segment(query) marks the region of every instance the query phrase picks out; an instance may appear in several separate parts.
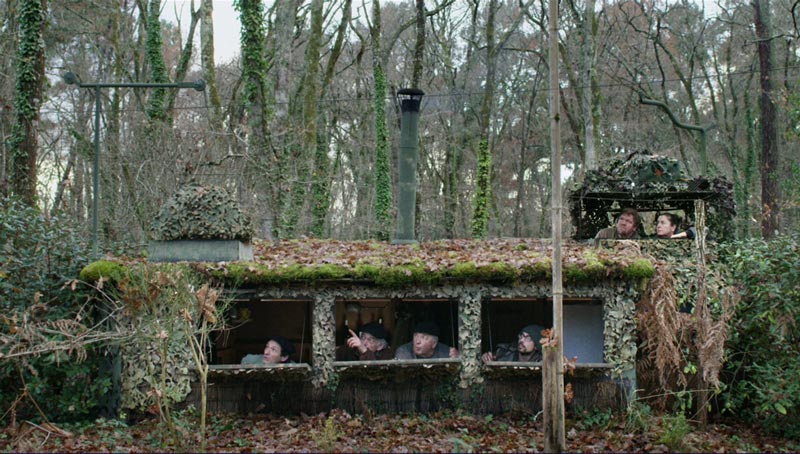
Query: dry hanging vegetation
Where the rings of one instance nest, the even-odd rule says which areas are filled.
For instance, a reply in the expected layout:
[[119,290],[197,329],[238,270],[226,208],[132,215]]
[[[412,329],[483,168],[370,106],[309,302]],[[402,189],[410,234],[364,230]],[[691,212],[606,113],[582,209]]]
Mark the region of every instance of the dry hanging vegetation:
[[[656,271],[643,298],[637,305],[637,323],[640,336],[641,357],[637,366],[637,373],[646,381],[652,375],[653,365],[658,376],[658,389],[674,396],[690,388],[699,394],[698,412],[704,411],[708,391],[719,391],[720,384],[719,377],[723,364],[725,342],[735,305],[735,293],[732,287],[726,284],[723,277],[712,269],[693,263],[687,265],[694,268],[694,273],[684,273],[688,261],[677,261],[673,258],[668,260],[654,260]],[[655,399],[664,408],[672,399]]]

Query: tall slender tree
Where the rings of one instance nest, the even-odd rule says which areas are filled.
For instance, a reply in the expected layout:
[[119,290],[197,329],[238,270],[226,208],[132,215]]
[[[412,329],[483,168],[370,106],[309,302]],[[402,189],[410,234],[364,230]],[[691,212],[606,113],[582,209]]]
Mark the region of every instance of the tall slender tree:
[[222,130],[222,104],[219,92],[216,75],[214,39],[213,6],[213,0],[201,0],[200,21],[200,46],[201,66],[203,69],[203,76],[206,83],[206,90],[208,94],[208,98],[211,105],[212,113],[210,117],[212,128]]
[[[149,66],[150,82],[155,83],[169,83],[169,78],[163,53],[163,42],[161,34],[160,12],[161,6],[160,0],[150,0],[146,16],[147,17],[146,28],[147,35],[146,42],[146,48],[147,62]],[[147,114],[150,121],[167,121],[167,92],[165,88],[154,88],[151,92]]]
[[758,43],[758,52],[760,69],[761,145],[761,188],[762,220],[761,225],[763,237],[768,239],[774,237],[779,228],[779,220],[778,151],[778,143],[776,119],[776,107],[774,99],[772,80],[773,65],[770,0],[753,0],[754,21]]
[[43,37],[46,24],[47,4],[46,0],[21,0],[19,11],[20,40],[17,54],[15,112],[16,119],[12,131],[10,142],[9,174],[11,181],[11,192],[17,195],[27,204],[33,206],[36,202],[38,134],[37,126],[40,116],[40,108],[42,103],[45,60],[45,47]]
[[376,223],[375,236],[382,240],[388,240],[390,235],[392,219],[391,214],[392,201],[391,172],[388,133],[386,123],[385,101],[387,89],[386,77],[382,60],[383,53],[381,39],[382,28],[381,23],[381,6],[379,0],[372,0],[372,19],[370,27],[370,32],[372,48],[372,63],[374,86],[373,102],[375,133],[375,167],[376,181],[375,213]]
[[485,27],[486,49],[486,70],[484,90],[480,109],[479,118],[480,133],[477,154],[477,171],[475,187],[474,208],[472,223],[472,236],[480,239],[486,235],[488,227],[489,213],[492,196],[491,178],[492,174],[492,153],[490,148],[491,118],[494,99],[497,49],[495,39],[495,20],[498,4],[496,0],[490,0],[487,5],[488,11]]

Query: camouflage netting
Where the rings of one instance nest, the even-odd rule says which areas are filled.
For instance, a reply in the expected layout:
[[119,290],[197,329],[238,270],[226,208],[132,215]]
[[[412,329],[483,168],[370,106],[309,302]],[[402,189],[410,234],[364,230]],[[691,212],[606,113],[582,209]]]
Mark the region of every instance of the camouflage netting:
[[600,229],[610,226],[615,216],[622,208],[633,207],[640,211],[682,211],[688,219],[682,229],[692,226],[695,200],[706,201],[707,225],[715,238],[724,239],[732,237],[733,233],[732,221],[735,214],[735,205],[731,183],[720,177],[710,179],[703,177],[688,179],[681,170],[678,160],[644,151],[631,153],[625,158],[614,159],[601,169],[588,171],[582,184],[570,192],[570,212],[575,230],[573,236],[579,240],[592,238]]
[[153,222],[152,233],[154,239],[166,241],[173,240],[207,240],[211,239],[249,241],[253,236],[253,228],[250,219],[242,213],[236,200],[230,196],[225,189],[218,187],[193,184],[182,188],[164,204]]

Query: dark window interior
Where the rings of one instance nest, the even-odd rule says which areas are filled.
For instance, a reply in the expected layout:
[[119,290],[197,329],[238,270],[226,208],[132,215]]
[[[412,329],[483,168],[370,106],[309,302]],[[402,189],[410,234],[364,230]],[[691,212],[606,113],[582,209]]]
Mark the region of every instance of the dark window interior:
[[269,337],[280,335],[292,342],[295,348],[295,353],[289,357],[292,362],[310,363],[312,347],[311,322],[312,302],[308,301],[294,300],[292,301],[244,301],[236,303],[229,314],[227,322],[228,328],[215,336],[214,343],[215,349],[214,354],[215,364],[238,364],[246,354],[261,354]]
[[358,333],[358,327],[364,324],[375,321],[383,324],[391,336],[391,344],[394,349],[411,340],[413,327],[419,321],[432,321],[438,325],[441,331],[440,342],[450,346],[458,347],[458,311],[457,302],[448,300],[358,300],[336,301],[336,345],[343,345],[348,337],[348,328]]
[[552,325],[552,303],[546,299],[531,299],[529,300],[492,300],[484,303],[482,309],[482,352],[494,351],[499,343],[516,343],[519,331],[525,326],[535,324],[548,328]]

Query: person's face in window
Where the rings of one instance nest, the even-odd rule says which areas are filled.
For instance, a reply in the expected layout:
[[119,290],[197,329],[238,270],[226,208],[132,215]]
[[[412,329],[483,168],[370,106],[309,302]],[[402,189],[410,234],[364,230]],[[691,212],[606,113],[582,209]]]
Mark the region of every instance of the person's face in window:
[[375,352],[379,350],[383,347],[384,343],[383,341],[368,333],[362,332],[359,337],[363,345],[370,351]]
[[284,362],[288,357],[282,355],[282,350],[280,344],[270,339],[266,345],[263,353],[264,363],[267,364],[276,364]]
[[418,357],[427,358],[432,357],[438,342],[438,337],[423,333],[414,333],[413,338],[413,348],[414,354]]
[[671,223],[670,217],[665,215],[658,216],[656,227],[656,233],[658,237],[663,238],[669,238],[675,233],[677,226]]
[[537,350],[536,343],[527,332],[521,332],[518,336],[518,351],[523,354],[532,353]]
[[617,224],[617,228],[618,236],[622,238],[627,238],[633,236],[636,230],[636,220],[633,215],[629,214],[624,214],[619,217]]

